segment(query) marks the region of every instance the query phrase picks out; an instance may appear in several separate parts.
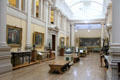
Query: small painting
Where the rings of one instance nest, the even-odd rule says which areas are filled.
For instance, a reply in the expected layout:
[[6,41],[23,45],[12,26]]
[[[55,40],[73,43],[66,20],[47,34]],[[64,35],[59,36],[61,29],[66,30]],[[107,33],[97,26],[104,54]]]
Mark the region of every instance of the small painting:
[[42,33],[35,32],[34,35],[34,43],[37,47],[41,47],[43,45],[44,41],[44,34]]

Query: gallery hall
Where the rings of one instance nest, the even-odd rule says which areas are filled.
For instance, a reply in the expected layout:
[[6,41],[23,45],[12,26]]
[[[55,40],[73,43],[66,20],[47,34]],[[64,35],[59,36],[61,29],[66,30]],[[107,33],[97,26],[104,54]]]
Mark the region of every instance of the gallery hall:
[[120,80],[120,0],[0,0],[0,80]]

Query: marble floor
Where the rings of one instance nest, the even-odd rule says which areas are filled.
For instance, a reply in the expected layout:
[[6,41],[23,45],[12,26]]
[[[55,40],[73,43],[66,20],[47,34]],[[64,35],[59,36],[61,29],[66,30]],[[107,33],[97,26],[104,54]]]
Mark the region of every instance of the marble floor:
[[[97,53],[92,53],[90,54],[86,57],[85,58],[81,58],[80,62],[77,63],[72,66],[69,71],[68,71],[63,74],[52,74],[48,73],[49,69],[50,69],[48,65],[50,61],[49,62],[45,62],[41,64],[37,64],[26,67],[16,70],[13,71],[2,75],[0,75],[0,80],[105,80],[105,69],[100,67],[99,54]],[[58,60],[63,58],[62,57],[58,57],[57,61]]]

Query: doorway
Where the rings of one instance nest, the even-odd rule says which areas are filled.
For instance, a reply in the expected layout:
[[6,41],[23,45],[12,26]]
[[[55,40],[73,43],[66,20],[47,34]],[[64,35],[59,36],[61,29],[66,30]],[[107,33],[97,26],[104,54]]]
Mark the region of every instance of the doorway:
[[56,46],[56,36],[54,35],[52,35],[52,50],[55,51],[55,46],[56,48],[55,44]]

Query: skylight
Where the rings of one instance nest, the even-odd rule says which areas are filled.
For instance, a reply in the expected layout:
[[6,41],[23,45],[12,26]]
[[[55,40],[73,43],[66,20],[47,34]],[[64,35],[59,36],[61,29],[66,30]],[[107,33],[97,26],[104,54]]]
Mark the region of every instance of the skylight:
[[75,30],[84,29],[90,29],[88,30],[93,29],[101,29],[101,24],[76,24],[75,26]]
[[73,13],[73,18],[72,16],[73,19],[82,20],[98,19],[103,19],[105,15],[104,14],[104,8],[106,8],[102,5],[104,5],[103,2],[104,4],[104,0],[65,0],[65,1]]

